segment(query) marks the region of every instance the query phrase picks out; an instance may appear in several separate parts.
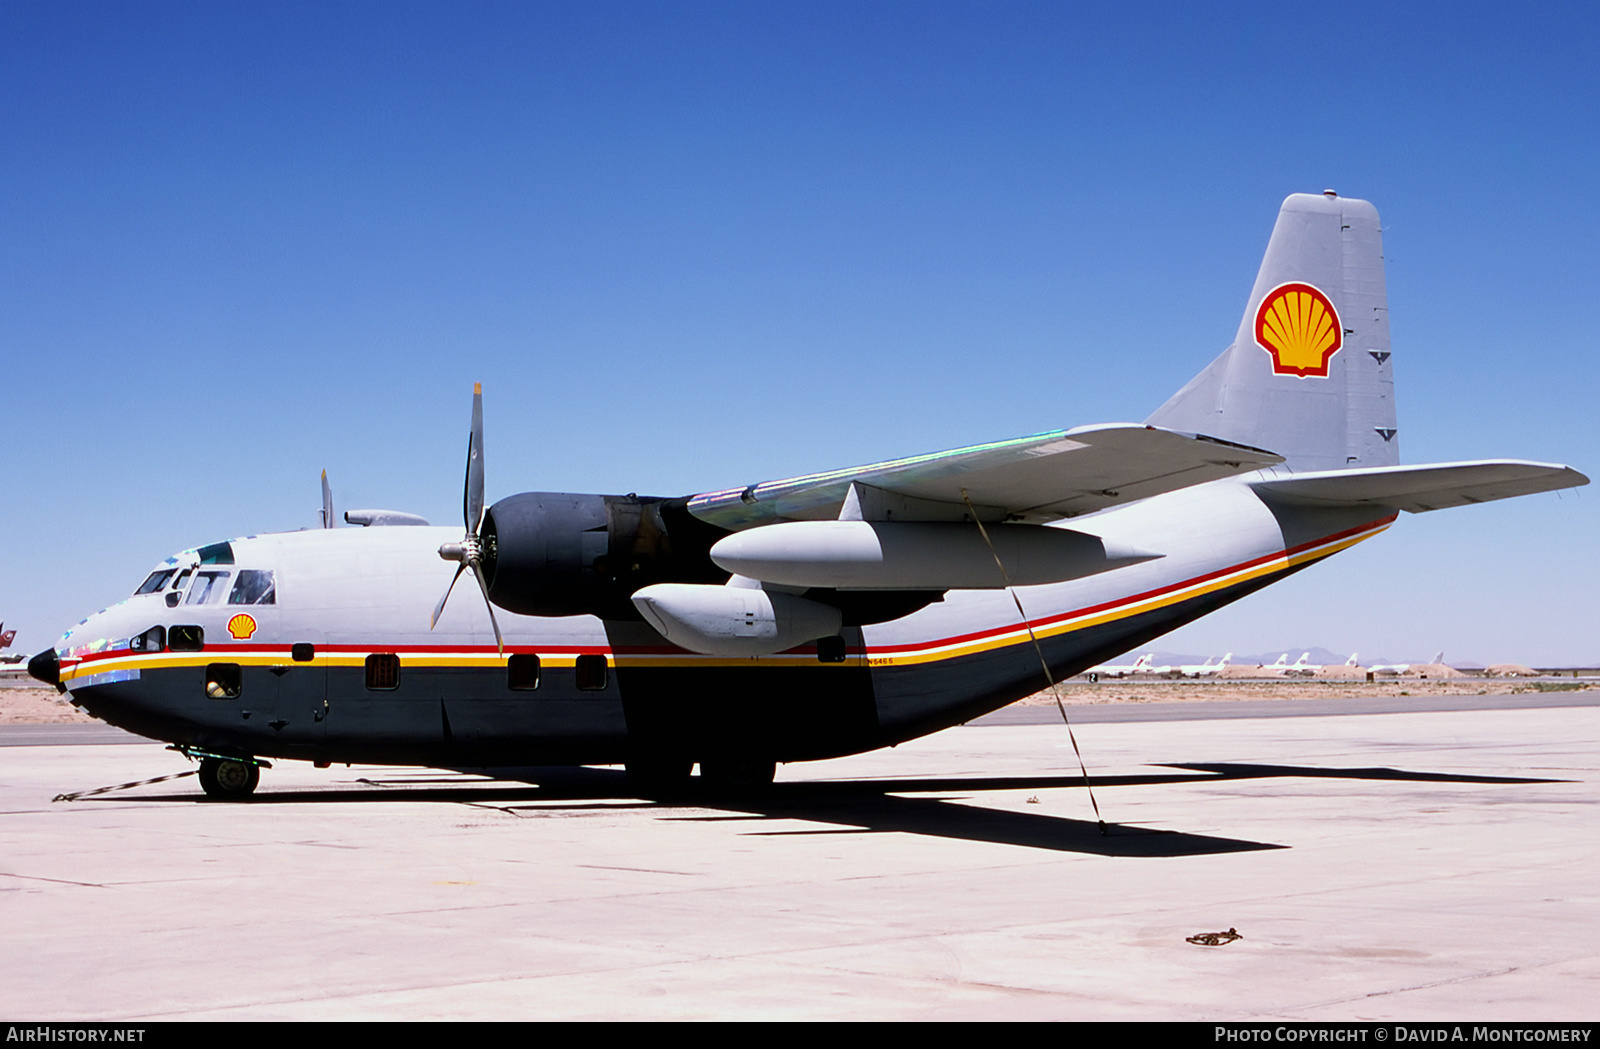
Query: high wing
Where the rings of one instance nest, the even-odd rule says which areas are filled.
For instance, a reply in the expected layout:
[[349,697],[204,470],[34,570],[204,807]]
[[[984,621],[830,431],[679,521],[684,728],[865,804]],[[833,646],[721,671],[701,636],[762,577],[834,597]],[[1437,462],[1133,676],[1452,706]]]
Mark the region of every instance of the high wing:
[[696,495],[687,507],[695,517],[725,529],[740,530],[781,520],[831,520],[839,517],[853,484],[863,517],[870,520],[923,521],[959,521],[968,515],[968,499],[984,521],[1039,523],[1077,515],[1281,463],[1284,457],[1266,451],[1217,439],[1140,424],[1115,424],[1083,427]]
[[1350,505],[1380,506],[1417,513],[1584,485],[1589,478],[1568,466],[1516,460],[1484,461],[1313,472],[1251,482],[1256,492],[1280,501],[1315,506]]

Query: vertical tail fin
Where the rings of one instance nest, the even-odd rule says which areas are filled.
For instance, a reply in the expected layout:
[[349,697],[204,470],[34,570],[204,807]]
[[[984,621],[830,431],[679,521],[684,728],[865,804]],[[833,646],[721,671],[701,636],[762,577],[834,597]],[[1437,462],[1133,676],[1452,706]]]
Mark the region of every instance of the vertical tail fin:
[[1303,471],[1397,465],[1399,459],[1381,234],[1377,210],[1367,201],[1338,197],[1329,192],[1321,195],[1295,194],[1285,199],[1233,344],[1146,421],[1151,425],[1222,438],[1285,455],[1288,469]]

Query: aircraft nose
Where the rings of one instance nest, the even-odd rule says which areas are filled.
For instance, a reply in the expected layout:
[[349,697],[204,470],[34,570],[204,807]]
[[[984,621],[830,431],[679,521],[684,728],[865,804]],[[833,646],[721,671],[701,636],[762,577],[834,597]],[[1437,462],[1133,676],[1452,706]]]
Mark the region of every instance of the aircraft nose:
[[55,648],[43,651],[31,658],[27,666],[28,673],[35,678],[47,684],[54,686],[59,686],[60,676],[60,664]]

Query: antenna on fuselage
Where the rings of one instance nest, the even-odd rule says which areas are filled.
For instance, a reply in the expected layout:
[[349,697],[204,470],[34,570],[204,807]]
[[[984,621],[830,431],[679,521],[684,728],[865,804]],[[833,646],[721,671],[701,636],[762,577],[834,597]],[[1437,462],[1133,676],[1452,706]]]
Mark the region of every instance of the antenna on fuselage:
[[321,515],[322,527],[326,529],[335,527],[335,521],[333,499],[325,468],[321,476],[322,502]]

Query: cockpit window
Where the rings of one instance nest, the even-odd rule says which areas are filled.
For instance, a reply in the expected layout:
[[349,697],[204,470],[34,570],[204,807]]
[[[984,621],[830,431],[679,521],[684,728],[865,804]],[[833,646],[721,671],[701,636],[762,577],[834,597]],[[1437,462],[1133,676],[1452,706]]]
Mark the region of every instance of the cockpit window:
[[220,598],[231,573],[224,571],[198,571],[189,591],[184,604],[203,604]]
[[273,572],[268,570],[255,570],[245,569],[240,571],[228,598],[228,605],[266,605],[275,604],[275,584]]
[[153,572],[136,591],[136,596],[156,592],[162,589],[175,573],[176,569],[166,569]]
[[227,542],[222,542],[203,547],[198,550],[199,564],[204,565],[234,565],[235,561],[231,543]]

